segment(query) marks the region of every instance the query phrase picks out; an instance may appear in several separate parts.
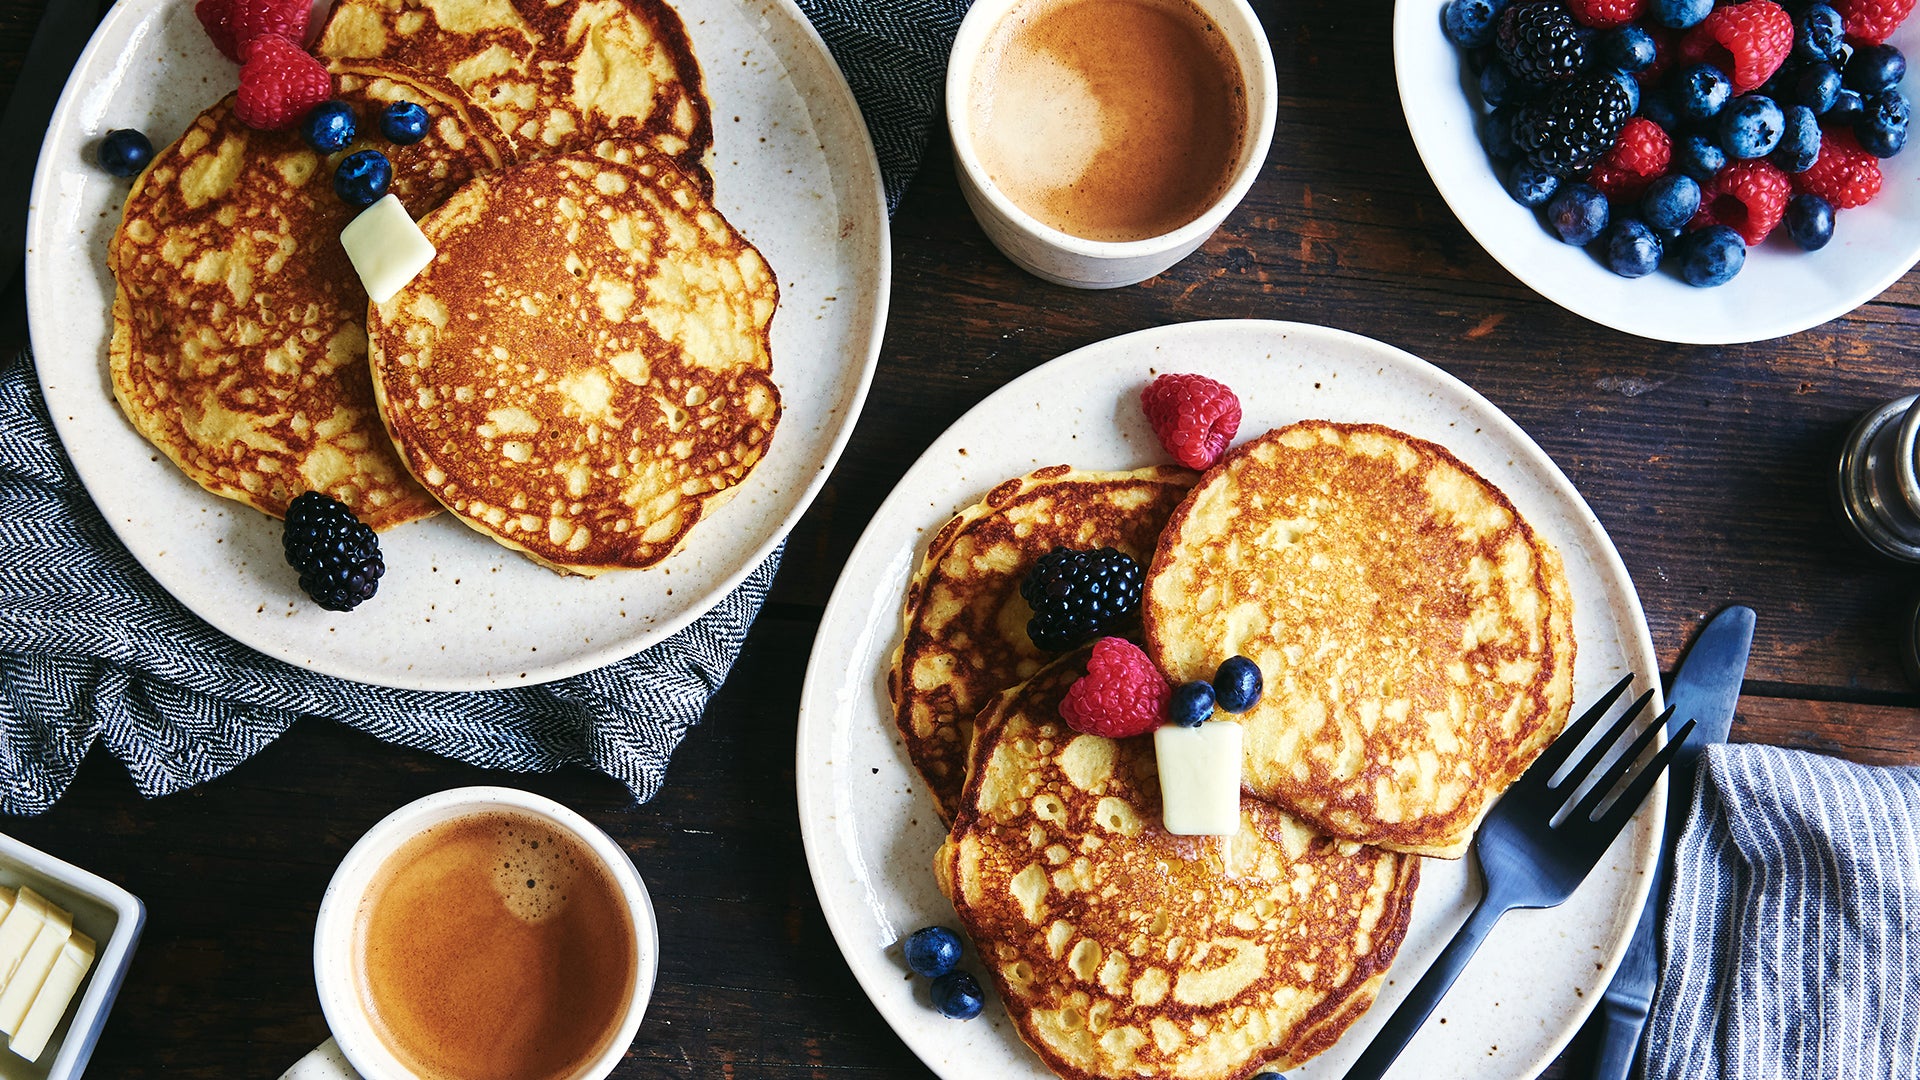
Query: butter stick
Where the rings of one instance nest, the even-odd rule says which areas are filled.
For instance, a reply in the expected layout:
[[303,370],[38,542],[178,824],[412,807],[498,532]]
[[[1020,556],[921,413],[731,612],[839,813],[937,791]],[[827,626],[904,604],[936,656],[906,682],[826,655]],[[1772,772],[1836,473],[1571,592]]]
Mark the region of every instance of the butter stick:
[[20,963],[0,992],[0,1031],[10,1035],[17,1031],[35,997],[48,976],[72,932],[72,915],[57,906],[49,905],[46,917]]
[[75,932],[67,940],[9,1044],[13,1053],[30,1061],[37,1060],[73,998],[95,958],[96,942],[87,935]]
[[0,922],[0,986],[10,980],[31,946],[47,916],[50,905],[29,887],[20,886],[16,899]]

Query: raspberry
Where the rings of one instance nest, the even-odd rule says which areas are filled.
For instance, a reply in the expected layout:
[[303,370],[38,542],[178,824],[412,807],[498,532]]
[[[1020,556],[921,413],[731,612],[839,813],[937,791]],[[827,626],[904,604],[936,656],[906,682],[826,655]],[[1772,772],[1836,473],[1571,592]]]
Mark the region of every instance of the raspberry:
[[1750,0],[1746,2],[1717,7],[1682,39],[1679,52],[1684,63],[1708,62],[1728,74],[1736,94],[1746,93],[1764,84],[1780,67],[1792,50],[1795,35],[1792,17],[1772,0]]
[[1107,637],[1095,642],[1087,661],[1087,674],[1074,682],[1059,704],[1060,717],[1072,728],[1083,733],[1113,738],[1145,734],[1161,724],[1171,692],[1165,679],[1142,649],[1124,638]]
[[1141,402],[1150,424],[1163,447],[1180,463],[1194,469],[1209,469],[1231,443],[1242,417],[1241,404],[1230,389],[1217,381],[1196,374],[1167,374],[1157,377],[1142,393]]
[[348,611],[374,595],[385,568],[376,533],[343,504],[326,495],[310,491],[297,496],[288,507],[282,547],[288,563],[298,571],[301,588],[321,607],[335,611]]
[[1654,63],[1634,74],[1644,87],[1656,87],[1672,68],[1677,58],[1682,37],[1681,32],[1660,25],[1644,25],[1643,29],[1653,38],[1656,48]]
[[1881,191],[1883,176],[1878,159],[1861,148],[1852,132],[1845,129],[1830,129],[1822,132],[1819,156],[1810,168],[1794,176],[1793,181],[1797,191],[1818,195],[1837,209],[1855,208],[1869,202]]
[[1709,224],[1724,224],[1738,232],[1749,247],[1760,244],[1780,222],[1792,191],[1792,183],[1784,172],[1764,159],[1732,162],[1704,186],[1701,209],[1691,224],[1696,228]]
[[332,97],[332,77],[323,64],[291,41],[277,36],[262,36],[254,39],[245,46],[235,113],[243,124],[258,130],[275,130],[293,127],[312,107]]
[[1612,200],[1638,200],[1653,182],[1666,172],[1671,158],[1671,142],[1666,132],[1653,122],[1642,117],[1635,117],[1626,123],[1617,142],[1602,158],[1589,178],[1591,184]]
[[1575,20],[1585,26],[1602,29],[1611,29],[1626,25],[1639,17],[1645,5],[1645,0],[1568,0],[1568,6]]
[[1052,652],[1063,652],[1100,633],[1108,631],[1138,612],[1145,575],[1138,562],[1112,546],[1086,552],[1058,546],[1039,559],[1020,584],[1019,593],[1034,611],[1026,630],[1035,647]]
[[1846,37],[1874,45],[1884,43],[1905,20],[1914,7],[1916,0],[1831,0],[1831,5],[1842,17]]
[[304,42],[312,9],[311,0],[198,0],[194,12],[218,50],[231,61],[244,62],[244,47],[255,38],[264,35],[283,37],[297,44]]

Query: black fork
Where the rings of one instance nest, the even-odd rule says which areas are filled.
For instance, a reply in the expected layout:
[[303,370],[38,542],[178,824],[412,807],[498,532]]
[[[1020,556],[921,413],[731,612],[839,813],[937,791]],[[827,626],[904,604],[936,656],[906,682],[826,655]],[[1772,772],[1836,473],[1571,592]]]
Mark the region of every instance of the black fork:
[[1645,728],[1556,825],[1558,812],[1599,768],[1652,698],[1651,689],[1633,702],[1559,784],[1552,779],[1629,686],[1629,674],[1565,730],[1493,807],[1478,829],[1473,846],[1485,878],[1485,894],[1462,927],[1348,1072],[1344,1080],[1379,1080],[1441,1000],[1500,917],[1515,908],[1547,908],[1563,903],[1588,875],[1640,805],[1694,726],[1690,719],[1600,817],[1594,816],[1606,797],[1665,726],[1671,709]]

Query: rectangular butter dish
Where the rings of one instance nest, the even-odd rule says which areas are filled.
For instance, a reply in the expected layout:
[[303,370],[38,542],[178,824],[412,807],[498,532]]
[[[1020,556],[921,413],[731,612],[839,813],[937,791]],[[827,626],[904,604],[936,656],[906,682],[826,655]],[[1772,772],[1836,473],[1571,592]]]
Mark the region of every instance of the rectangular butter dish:
[[121,985],[146,918],[144,904],[133,894],[100,876],[53,857],[6,834],[0,832],[0,885],[16,889],[25,885],[73,915],[73,929],[95,939],[98,953],[78,992],[38,1060],[30,1062],[5,1049],[0,1039],[0,1080],[68,1080],[81,1076],[98,1040],[111,1005]]

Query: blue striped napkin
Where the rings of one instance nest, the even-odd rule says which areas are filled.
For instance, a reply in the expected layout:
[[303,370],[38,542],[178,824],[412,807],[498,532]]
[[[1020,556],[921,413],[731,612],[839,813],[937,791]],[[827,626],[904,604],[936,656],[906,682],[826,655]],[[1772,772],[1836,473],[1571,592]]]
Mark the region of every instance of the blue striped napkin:
[[[193,615],[158,586],[121,545],[83,490],[49,422],[28,355],[0,359],[0,687],[0,813],[37,813],[50,807],[71,782],[90,748],[99,744],[124,763],[136,787],[148,797],[171,793],[223,774],[250,757],[303,717],[335,719],[386,740],[488,767],[535,772],[577,763],[606,772],[644,801],[660,788],[670,756],[727,675],[766,596],[780,559],[777,552],[712,612],[662,643],[616,664],[541,686],[468,694],[407,692],[339,680],[281,663],[237,644]],[[946,56],[968,0],[799,0],[849,80],[873,136],[891,211],[918,166],[937,112]]]
[[1646,1077],[1653,1080],[1920,1080],[1920,768],[1872,768],[1800,751],[1760,745],[1715,745],[1702,754],[1694,804],[1677,849],[1663,948],[1663,975],[1647,1030]]

